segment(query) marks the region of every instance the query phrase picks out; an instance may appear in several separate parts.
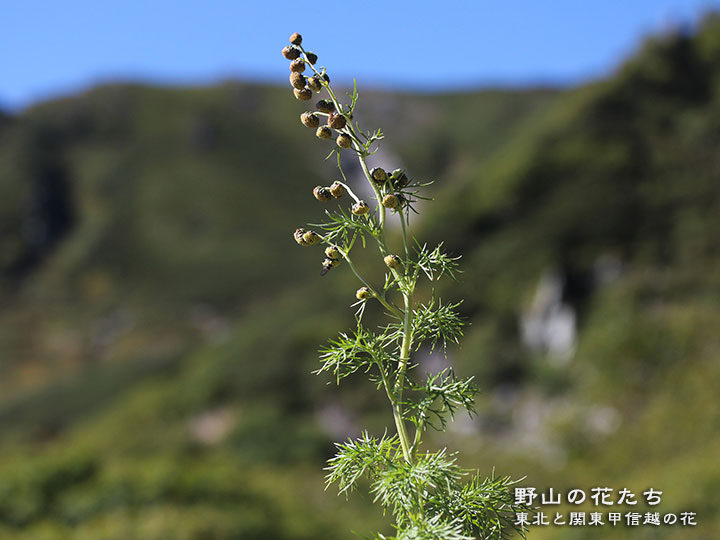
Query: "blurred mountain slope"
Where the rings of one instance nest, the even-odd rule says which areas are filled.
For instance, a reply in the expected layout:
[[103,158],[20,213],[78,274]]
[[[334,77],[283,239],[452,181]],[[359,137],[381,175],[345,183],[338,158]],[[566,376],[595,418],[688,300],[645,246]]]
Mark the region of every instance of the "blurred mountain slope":
[[[0,125],[0,270],[3,302],[0,308],[0,472],[0,529],[3,538],[306,538],[345,535],[349,523],[363,533],[382,520],[363,498],[348,504],[321,490],[321,469],[332,443],[366,425],[380,433],[389,420],[382,403],[367,385],[353,379],[341,392],[313,375],[318,345],[351,322],[354,282],[343,267],[321,279],[319,250],[297,248],[290,236],[295,227],[321,219],[322,210],[309,191],[333,178],[332,163],[321,162],[328,149],[295,120],[304,107],[285,89],[230,83],[211,89],[173,90],[118,84],[36,107]],[[700,511],[699,522],[720,532],[714,488],[720,484],[715,460],[720,443],[716,388],[720,382],[720,239],[719,235],[720,25],[710,17],[696,35],[673,34],[653,39],[611,79],[571,91],[496,91],[438,96],[362,92],[357,117],[364,127],[381,126],[386,135],[376,163],[438,180],[416,228],[418,238],[445,242],[463,256],[464,280],[443,290],[449,298],[465,297],[464,313],[472,322],[463,349],[450,352],[453,365],[481,381],[480,420],[450,434],[466,465],[490,464],[552,487],[610,485],[665,489],[669,507]],[[553,345],[552,322],[571,321],[569,347]],[[662,530],[666,538],[706,538],[709,528]],[[522,338],[531,322],[545,330],[545,339]],[[551,529],[554,537],[579,538],[572,529]],[[603,538],[628,531],[600,529]]]

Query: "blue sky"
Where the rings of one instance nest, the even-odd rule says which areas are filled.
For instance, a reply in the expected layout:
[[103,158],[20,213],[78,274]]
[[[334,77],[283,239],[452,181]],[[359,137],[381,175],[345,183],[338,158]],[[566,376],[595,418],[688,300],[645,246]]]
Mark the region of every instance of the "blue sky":
[[308,47],[316,52],[335,80],[348,81],[357,78],[361,86],[430,90],[466,89],[489,84],[573,84],[607,74],[649,34],[659,32],[681,22],[694,22],[708,8],[720,9],[720,0],[494,0],[414,2],[335,0],[331,2],[237,1],[125,0],[121,2],[81,1],[0,0],[0,13],[3,28],[0,39],[0,107],[16,111],[35,102],[83,89],[98,83],[119,80],[138,80],[164,84],[205,84],[229,78],[287,82],[287,65],[279,52],[293,31],[302,32]]

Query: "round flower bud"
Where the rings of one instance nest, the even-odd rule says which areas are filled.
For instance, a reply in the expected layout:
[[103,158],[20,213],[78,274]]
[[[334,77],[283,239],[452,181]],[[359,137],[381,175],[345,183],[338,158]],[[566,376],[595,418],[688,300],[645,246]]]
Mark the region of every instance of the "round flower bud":
[[313,195],[314,195],[316,199],[322,202],[326,202],[332,199],[332,195],[330,191],[327,187],[320,186],[316,186],[313,191]]
[[316,131],[316,135],[318,138],[325,139],[331,139],[333,135],[331,129],[327,126],[323,125],[325,126],[320,126]]
[[391,254],[384,257],[384,261],[387,267],[391,269],[396,269],[400,267],[401,263],[401,259],[396,255]]
[[314,113],[309,112],[305,112],[300,115],[301,122],[307,127],[310,128],[317,128],[320,124],[320,120],[318,116]]
[[319,240],[320,242],[320,236],[316,233],[313,231],[306,231],[302,236],[302,238],[306,245],[310,246],[316,244]]
[[289,41],[294,45],[300,45],[302,42],[302,36],[298,33],[296,32],[291,35]]
[[325,250],[325,255],[330,259],[338,259],[339,261],[340,256],[340,252],[336,246],[328,246]]
[[362,215],[366,214],[369,210],[369,207],[366,202],[361,200],[353,205],[351,209],[351,212],[355,215]]
[[328,83],[330,83],[330,78],[325,72],[323,75],[323,79]]
[[290,60],[294,60],[300,57],[300,50],[296,47],[291,46],[287,46],[282,49],[282,54],[286,59]]
[[372,297],[372,293],[370,289],[367,287],[360,287],[356,292],[356,298],[359,300],[365,300]]
[[294,238],[297,243],[302,246],[306,246],[307,245],[303,237],[306,231],[302,228],[298,228],[294,233]]
[[307,101],[312,98],[312,92],[311,90],[307,88],[299,89],[295,88],[293,92],[297,100]]
[[385,170],[379,167],[376,167],[370,170],[370,174],[373,180],[377,183],[384,183],[387,179],[387,174]]
[[336,266],[340,263],[340,261],[336,259],[327,258],[323,260],[322,267],[321,276],[326,274],[328,271]]
[[341,115],[336,112],[332,112],[328,118],[327,125],[334,129],[339,130],[346,126],[346,119]]
[[402,188],[408,185],[409,181],[408,177],[402,169],[396,169],[392,172],[392,176],[391,176],[394,186],[398,188]]
[[400,206],[400,202],[397,196],[393,194],[388,194],[383,197],[382,201],[382,205],[387,208],[392,209],[396,209]]
[[301,73],[305,71],[305,63],[303,59],[299,58],[293,60],[290,65],[290,71],[292,72]]
[[346,134],[342,134],[337,137],[336,142],[338,146],[344,149],[349,149],[352,145],[352,141],[351,137]]
[[323,99],[325,100],[320,100],[316,103],[316,107],[318,111],[325,113],[331,113],[335,111],[335,106],[332,100]]
[[323,86],[320,78],[316,75],[314,75],[314,76],[307,79],[307,84],[309,88],[315,92],[319,92],[322,90]]
[[338,198],[342,197],[344,193],[344,188],[343,186],[340,182],[336,181],[329,187],[329,189],[333,197]]
[[292,72],[289,79],[292,86],[296,89],[302,90],[306,85],[306,78],[300,73]]
[[306,55],[307,61],[311,64],[316,64],[318,59],[317,55],[315,53],[311,52],[307,52]]

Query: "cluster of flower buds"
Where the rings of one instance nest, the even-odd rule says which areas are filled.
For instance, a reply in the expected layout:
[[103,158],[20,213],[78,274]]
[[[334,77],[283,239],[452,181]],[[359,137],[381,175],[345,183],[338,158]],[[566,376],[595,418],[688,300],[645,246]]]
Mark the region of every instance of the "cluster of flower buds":
[[[311,76],[305,76],[306,65],[310,64],[313,71],[318,58],[316,54],[304,51],[301,46],[302,42],[302,35],[295,33],[290,36],[290,45],[282,49],[283,56],[290,61],[290,82],[295,96],[298,100],[305,101],[312,99],[313,92],[320,93],[329,82],[329,78],[325,72],[321,75],[317,72]],[[335,136],[332,130],[339,131],[346,127],[347,123],[351,116],[336,110],[335,103],[330,99],[321,99],[316,104],[317,112],[303,112],[300,116],[301,123],[309,128],[316,130],[316,137],[323,139],[331,139]],[[352,138],[346,133],[340,132],[336,138],[336,143],[340,148],[347,149],[351,148],[353,143]],[[322,126],[318,113],[328,116],[326,124]]]
[[386,208],[394,210],[398,210],[401,206],[407,202],[405,198],[399,191],[409,184],[409,180],[403,169],[396,169],[390,174],[380,167],[375,167],[369,171],[372,181],[385,193],[380,203]]
[[306,230],[302,228],[298,228],[294,233],[294,238],[297,243],[302,246],[311,246],[319,242],[321,238],[317,233],[311,230]]
[[322,268],[321,275],[325,275],[329,270],[335,267],[340,264],[340,259],[341,255],[339,249],[335,246],[331,245],[325,249],[325,258],[322,263]]
[[313,194],[316,199],[322,202],[326,202],[334,198],[340,198],[344,193],[344,189],[343,185],[338,181],[336,181],[328,187],[320,186],[316,186],[313,190]]

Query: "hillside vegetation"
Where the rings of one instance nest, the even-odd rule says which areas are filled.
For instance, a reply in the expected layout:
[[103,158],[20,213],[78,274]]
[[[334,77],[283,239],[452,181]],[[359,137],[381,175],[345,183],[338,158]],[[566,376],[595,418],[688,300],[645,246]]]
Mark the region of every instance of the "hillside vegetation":
[[[307,215],[323,216],[310,190],[332,179],[325,149],[297,119],[304,107],[284,88],[230,82],[213,88],[175,89],[113,84],[0,118],[0,538],[14,540],[306,539],[364,534],[385,522],[360,495],[348,502],[323,489],[322,468],[334,441],[355,434],[365,424],[379,434],[392,423],[381,399],[359,379],[341,390],[316,375],[318,345],[352,322],[353,278],[342,266],[321,278],[319,252],[297,248],[291,234]],[[482,389],[476,420],[458,419],[451,444],[462,448],[463,466],[527,477],[522,484],[559,489],[603,487],[663,490],[662,512],[697,511],[698,527],[550,527],[534,529],[530,538],[659,538],[691,540],[720,537],[720,406],[720,20],[710,16],[695,33],[654,37],[610,78],[572,90],[497,90],[432,96],[361,91],[358,118],[365,128],[381,127],[387,136],[375,161],[389,169],[403,165],[412,176],[436,180],[421,220],[411,224],[417,237],[463,254],[461,281],[443,291],[444,298],[465,300],[462,313],[471,322],[461,348],[449,350],[449,362],[463,375],[474,374]],[[565,342],[553,343],[552,323],[564,320]],[[437,367],[443,359],[422,354],[422,366]]]

